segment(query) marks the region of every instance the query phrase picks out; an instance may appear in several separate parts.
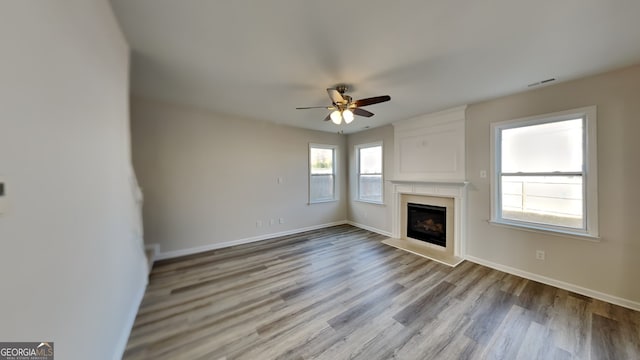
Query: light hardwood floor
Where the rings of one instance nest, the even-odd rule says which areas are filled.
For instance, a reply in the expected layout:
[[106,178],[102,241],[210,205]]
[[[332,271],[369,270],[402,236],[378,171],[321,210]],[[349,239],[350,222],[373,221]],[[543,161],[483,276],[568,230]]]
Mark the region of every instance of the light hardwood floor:
[[129,339],[125,359],[482,359],[640,359],[640,313],[617,306],[467,262],[451,268],[380,243],[385,237],[345,225],[155,263],[149,285]]

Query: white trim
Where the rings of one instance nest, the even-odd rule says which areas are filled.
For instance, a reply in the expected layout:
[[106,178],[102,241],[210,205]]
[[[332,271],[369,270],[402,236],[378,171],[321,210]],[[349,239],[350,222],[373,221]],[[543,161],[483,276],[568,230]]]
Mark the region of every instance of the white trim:
[[585,240],[593,242],[601,242],[601,237],[591,235],[586,233],[580,232],[564,231],[560,229],[555,229],[551,230],[546,227],[540,227],[531,225],[524,223],[513,222],[502,220],[488,220],[488,223],[492,225],[507,228],[532,232],[554,236],[572,238],[580,240]]
[[150,274],[154,263],[160,251],[160,246],[157,242],[152,244],[144,244],[145,256],[146,257],[148,251],[152,252],[151,253],[151,257],[147,259],[147,265],[148,269],[147,273]]
[[[308,205],[322,203],[327,202],[338,201],[340,198],[338,187],[338,150],[339,146],[337,145],[327,144],[309,143],[308,150]],[[311,152],[312,148],[321,149],[328,149],[332,150],[333,159],[332,162],[332,174],[315,174],[316,175],[333,175],[333,197],[330,199],[325,199],[315,200],[311,199],[311,179],[314,174],[310,173],[312,172],[311,164]]]
[[155,260],[160,251],[160,245],[157,243],[154,243],[150,244],[145,244],[144,249],[145,247],[145,252],[151,250],[152,254],[152,260]]
[[[394,130],[394,150],[393,175],[397,180],[416,181],[428,180],[449,182],[448,179],[454,179],[454,181],[466,181],[466,144],[465,139],[466,105],[434,113],[426,114],[410,119],[392,123]],[[440,142],[443,137],[447,138],[446,146],[434,145],[434,148],[429,149],[431,143],[435,144]]]
[[[490,162],[491,218],[490,223],[530,230],[535,229],[550,232],[557,232],[565,235],[570,232],[571,237],[585,239],[592,241],[599,238],[598,220],[597,149],[597,107],[593,105],[559,112],[545,114],[510,120],[491,123],[490,148]],[[585,229],[576,229],[576,231],[567,231],[560,227],[541,223],[524,224],[524,222],[512,221],[501,217],[501,188],[499,174],[501,163],[500,135],[502,130],[567,120],[583,118],[584,134],[583,150],[584,162],[582,172],[583,184],[583,215],[585,219]]]
[[434,180],[402,180],[392,179],[390,180],[386,180],[392,183],[405,184],[436,184],[467,186],[470,182],[465,180],[458,180],[454,179],[446,180],[448,179]]
[[114,359],[121,359],[125,352],[132,329],[145,293],[148,285],[148,279],[146,276],[145,279],[144,286],[141,286],[138,292],[133,300],[132,306],[127,315],[127,319],[125,323],[124,330],[121,335],[120,338],[116,344],[115,349],[114,355],[120,355],[118,356],[114,356]]
[[[385,182],[384,159],[384,145],[382,140],[363,144],[358,144],[354,145],[354,151],[356,159],[356,167],[355,171],[356,175],[356,182],[355,201],[357,201],[375,204],[384,204],[385,194],[384,190],[385,186]],[[380,147],[381,165],[381,170],[380,174],[381,180],[381,201],[369,200],[364,200],[360,198],[360,177],[363,175],[379,175],[377,174],[360,174],[360,150],[374,147]]]
[[464,259],[466,252],[467,203],[467,181],[458,181],[451,183],[447,183],[439,181],[398,181],[394,180],[390,182],[393,184],[392,213],[392,238],[402,238],[402,232],[401,215],[403,210],[401,204],[401,198],[403,194],[412,195],[419,195],[449,198],[453,199],[454,203],[454,238],[452,243],[454,251],[453,255]]
[[540,275],[508,266],[496,263],[469,255],[467,255],[464,259],[500,271],[545,284],[576,293],[613,304],[617,305],[637,311],[640,311],[640,302],[633,301],[604,293],[562,281]]
[[392,233],[384,230],[379,229],[366,225],[357,223],[350,220],[349,219],[346,223],[355,227],[356,227],[369,231],[380,234],[381,235],[389,237],[392,237]]
[[376,205],[385,206],[386,204],[385,202],[381,202],[371,201],[365,200],[353,199],[354,202],[357,202],[365,204],[369,204]]
[[444,124],[458,121],[461,119],[465,119],[467,105],[463,105],[458,107],[452,108],[437,112],[425,114],[420,116],[392,123],[393,126],[401,130],[412,130],[422,128],[425,124],[432,125]]
[[321,204],[326,203],[332,203],[341,201],[338,199],[333,199],[331,200],[325,200],[310,202],[307,203],[307,205]]
[[275,233],[267,234],[246,238],[222,242],[214,243],[202,246],[165,252],[157,253],[156,260],[162,260],[185,256],[232,246],[250,243],[299,233],[314,230],[340,225],[347,224],[346,220],[339,221],[296,229]]

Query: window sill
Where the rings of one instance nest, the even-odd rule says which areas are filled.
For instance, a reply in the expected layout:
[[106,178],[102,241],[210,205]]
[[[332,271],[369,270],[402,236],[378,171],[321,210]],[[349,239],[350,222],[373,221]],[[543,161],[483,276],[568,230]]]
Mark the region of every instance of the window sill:
[[337,202],[340,200],[338,199],[333,199],[329,200],[324,200],[312,201],[308,202],[308,205],[319,204],[328,203]]
[[581,232],[567,231],[552,229],[530,225],[496,220],[492,220],[488,220],[488,223],[496,226],[514,229],[521,230],[555,236],[571,238],[581,240],[585,240],[593,242],[601,242],[601,237]]
[[370,201],[368,200],[354,199],[354,201],[362,203],[377,205],[379,205],[384,206],[385,204],[384,202]]

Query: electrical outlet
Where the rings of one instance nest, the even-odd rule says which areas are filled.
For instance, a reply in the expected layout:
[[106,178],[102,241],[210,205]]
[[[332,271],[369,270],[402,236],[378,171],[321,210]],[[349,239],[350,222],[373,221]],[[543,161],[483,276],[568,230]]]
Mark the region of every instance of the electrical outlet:
[[256,223],[256,227],[258,228],[262,227],[263,224],[261,220],[257,220]]
[[480,173],[480,178],[485,178],[487,177],[487,173],[486,170],[481,170]]
[[275,224],[275,219],[270,219],[269,224],[271,226]]
[[539,260],[545,260],[545,251],[541,250],[537,250],[536,253],[536,259]]
[[280,224],[284,224],[285,222],[284,218],[280,218],[279,221]]

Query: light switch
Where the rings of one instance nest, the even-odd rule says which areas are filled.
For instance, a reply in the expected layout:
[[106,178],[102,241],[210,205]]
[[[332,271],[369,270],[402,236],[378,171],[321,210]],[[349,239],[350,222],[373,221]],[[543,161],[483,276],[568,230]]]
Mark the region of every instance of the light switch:
[[480,178],[485,178],[487,177],[487,173],[486,170],[481,170],[480,173]]

